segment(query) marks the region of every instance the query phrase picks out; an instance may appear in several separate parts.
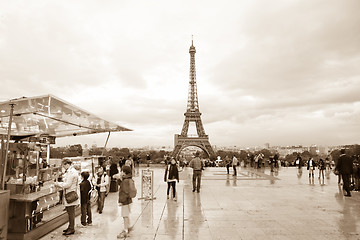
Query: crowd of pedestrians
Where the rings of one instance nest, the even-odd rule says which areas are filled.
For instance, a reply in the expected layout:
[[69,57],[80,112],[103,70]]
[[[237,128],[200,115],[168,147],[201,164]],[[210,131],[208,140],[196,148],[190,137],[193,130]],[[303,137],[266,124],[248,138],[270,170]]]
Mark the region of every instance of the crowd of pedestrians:
[[[136,190],[134,182],[132,179],[135,164],[131,157],[119,163],[121,171],[119,172],[116,164],[109,168],[111,177],[109,177],[107,169],[101,165],[94,176],[91,176],[88,170],[81,172],[75,169],[70,159],[64,159],[62,162],[63,175],[62,173],[62,181],[55,182],[55,186],[64,194],[60,196],[67,212],[68,216],[68,227],[63,230],[63,235],[71,235],[75,233],[75,207],[80,205],[81,209],[81,225],[84,227],[92,225],[91,196],[97,196],[97,210],[99,214],[102,214],[104,207],[106,195],[109,191],[110,183],[110,179],[116,181],[119,186],[119,194],[118,203],[121,208],[121,215],[124,221],[124,230],[116,237],[121,238],[126,238],[131,229],[129,217],[131,210],[132,199],[136,194]],[[78,182],[81,177],[81,183]]]
[[[68,226],[64,231],[63,235],[70,235],[75,233],[75,207],[80,204],[81,206],[81,226],[92,226],[91,197],[93,192],[97,192],[97,210],[100,215],[104,209],[105,199],[110,186],[110,182],[116,182],[119,192],[118,204],[121,208],[121,215],[123,219],[124,225],[123,231],[116,237],[121,238],[126,238],[131,230],[130,219],[131,206],[134,190],[134,182],[131,177],[135,175],[135,162],[130,156],[128,159],[123,159],[119,162],[120,172],[116,163],[111,166],[109,171],[102,167],[99,168],[95,176],[90,176],[89,172],[85,171],[80,173],[72,166],[72,162],[68,159],[64,159],[62,163],[63,169],[63,181],[55,183],[56,187],[62,189],[64,198],[63,202],[68,215]],[[360,169],[358,157],[351,157],[345,154],[345,150],[341,149],[341,154],[335,165],[334,172],[342,180],[344,196],[351,197],[351,190],[359,190]],[[318,178],[324,182],[325,178],[330,172],[332,168],[329,158],[321,159],[316,161],[311,157],[305,161],[298,155],[295,161],[298,171],[298,177],[302,176],[302,166],[305,165],[308,172],[309,182],[313,184],[317,168],[318,170]],[[167,184],[167,199],[171,198],[177,202],[176,182],[179,183],[179,173],[182,169],[174,157],[167,158],[164,176],[164,180]],[[202,172],[205,166],[203,161],[199,158],[199,152],[196,152],[193,159],[187,164],[193,170],[192,179],[192,192],[200,193]],[[230,174],[230,165],[233,169],[233,176],[237,176],[237,167],[241,164],[234,154],[232,158],[224,157],[227,174]],[[248,155],[248,160],[253,168],[257,169],[262,167],[264,162],[264,155],[261,153],[252,156]],[[281,164],[278,155],[270,156],[268,161],[271,173],[279,168]],[[72,200],[70,196],[72,192],[77,192],[79,187],[80,196]],[[245,160],[243,166],[247,166]],[[81,178],[79,185],[79,174]]]
[[314,184],[314,180],[316,171],[318,168],[318,174],[317,176],[321,184],[325,184],[325,178],[329,178],[331,172],[338,176],[338,184],[343,185],[343,189],[346,196],[351,196],[351,191],[360,191],[360,177],[359,156],[350,156],[345,153],[345,149],[340,149],[340,155],[336,162],[334,170],[331,163],[329,157],[326,157],[325,160],[321,158],[316,162],[311,156],[305,163],[299,155],[298,155],[295,162],[298,169],[298,177],[300,178],[302,174],[302,166],[305,165],[308,171],[309,183]]

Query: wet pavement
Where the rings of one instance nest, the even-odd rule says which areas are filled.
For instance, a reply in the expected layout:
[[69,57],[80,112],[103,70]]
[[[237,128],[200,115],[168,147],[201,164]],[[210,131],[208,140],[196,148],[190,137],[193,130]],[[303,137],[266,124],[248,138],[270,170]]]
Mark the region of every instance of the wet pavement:
[[[126,239],[169,239],[173,240],[194,239],[303,239],[329,240],[334,239],[360,239],[360,192],[352,192],[352,197],[344,197],[341,188],[337,183],[337,177],[332,173],[327,174],[324,182],[320,181],[316,172],[314,182],[310,182],[305,167],[300,177],[296,168],[287,168],[283,167],[276,173],[271,173],[270,169],[258,170],[247,168],[238,168],[238,176],[226,175],[226,168],[208,168],[203,172],[202,185],[200,193],[193,193],[191,179],[192,171],[188,168],[180,173],[180,183],[177,183],[177,202],[171,199],[167,200],[166,195],[167,184],[163,180],[164,168],[151,168],[154,172],[154,195],[156,199],[149,201],[134,199],[131,210],[130,221],[134,228]],[[62,230],[66,228],[66,224],[43,237],[42,240],[57,239],[114,239],[123,229],[123,222],[117,202],[117,193],[109,193],[105,201],[105,206],[102,214],[97,213],[93,206],[93,226],[81,227],[80,216],[76,217],[76,231],[74,235],[62,236]],[[138,197],[140,197],[141,178],[137,175],[134,179],[138,190]]]

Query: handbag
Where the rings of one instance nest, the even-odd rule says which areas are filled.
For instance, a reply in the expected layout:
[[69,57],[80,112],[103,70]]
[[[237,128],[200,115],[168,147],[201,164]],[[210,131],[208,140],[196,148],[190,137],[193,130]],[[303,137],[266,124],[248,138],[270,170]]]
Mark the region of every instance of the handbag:
[[98,191],[94,188],[92,188],[89,192],[89,197],[90,203],[94,203],[97,202],[98,196]]
[[75,191],[71,191],[65,194],[65,198],[67,203],[72,203],[79,199],[77,192]]

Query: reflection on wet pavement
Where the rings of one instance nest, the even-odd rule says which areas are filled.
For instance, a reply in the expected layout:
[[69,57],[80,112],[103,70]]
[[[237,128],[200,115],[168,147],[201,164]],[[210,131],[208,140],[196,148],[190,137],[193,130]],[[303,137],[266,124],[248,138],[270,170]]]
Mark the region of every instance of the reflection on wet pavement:
[[[239,168],[237,177],[225,173],[227,168],[207,168],[203,173],[201,193],[192,193],[191,179],[192,173],[191,169],[186,169],[180,173],[180,183],[177,183],[177,201],[166,199],[166,191],[167,185],[163,181],[164,168],[154,168],[154,192],[155,200],[149,201],[134,199],[130,217],[131,223],[134,227],[127,239],[221,239],[341,239],[360,239],[360,192],[353,192],[351,198],[344,198],[341,187],[337,183],[337,176],[327,173],[325,179],[309,179],[305,170],[300,171],[296,168],[282,168],[275,172],[265,169],[256,170]],[[123,222],[117,203],[117,193],[110,193],[106,199],[103,214],[98,214],[93,207],[93,226],[80,227],[80,217],[76,218],[76,233],[68,238],[61,235],[67,224],[43,237],[42,240],[55,239],[116,239],[116,235],[123,230]],[[141,185],[139,175],[134,178],[139,190]]]

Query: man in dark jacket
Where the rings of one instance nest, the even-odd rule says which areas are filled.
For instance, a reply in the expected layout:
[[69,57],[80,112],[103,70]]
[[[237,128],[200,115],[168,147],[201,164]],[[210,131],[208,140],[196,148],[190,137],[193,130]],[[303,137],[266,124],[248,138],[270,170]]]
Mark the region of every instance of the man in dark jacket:
[[[80,188],[81,208],[81,224],[84,226],[93,224],[92,223],[92,219],[91,206],[89,193],[91,189],[91,185],[88,179],[89,177],[89,173],[87,172],[82,172],[81,175],[83,180],[80,184]],[[86,218],[87,216],[87,220],[86,222]]]
[[350,179],[351,175],[353,172],[353,159],[345,154],[345,149],[341,149],[340,152],[341,154],[336,165],[336,170],[338,170],[340,176],[340,174],[341,174],[343,181],[343,190],[347,192],[346,196],[350,197],[351,196],[350,189]]

